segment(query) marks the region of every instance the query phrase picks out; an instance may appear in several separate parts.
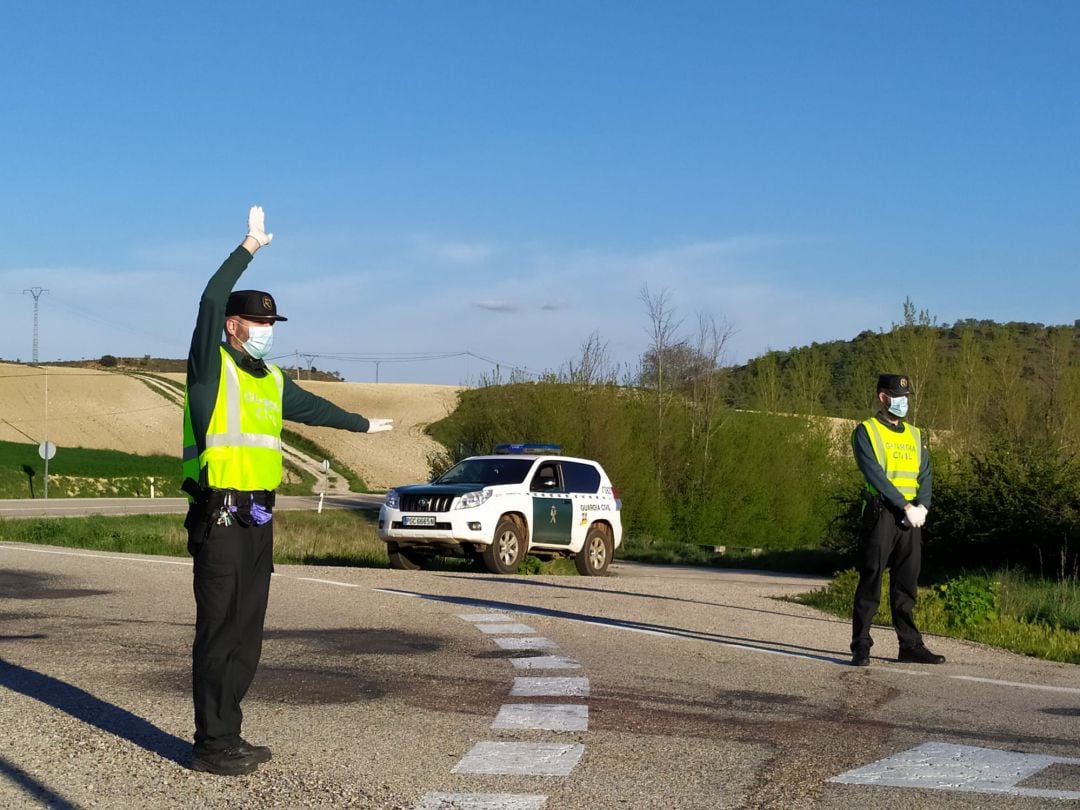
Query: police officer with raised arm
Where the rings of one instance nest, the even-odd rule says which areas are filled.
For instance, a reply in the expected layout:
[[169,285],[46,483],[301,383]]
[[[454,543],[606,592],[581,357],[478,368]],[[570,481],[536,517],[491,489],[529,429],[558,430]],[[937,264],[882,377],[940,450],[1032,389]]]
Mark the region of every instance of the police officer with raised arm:
[[852,440],[856,462],[865,479],[858,583],[853,606],[852,662],[853,666],[869,666],[872,641],[869,630],[880,601],[882,575],[887,567],[890,571],[890,602],[893,624],[899,640],[899,662],[941,664],[945,658],[928,650],[915,624],[913,613],[917,596],[917,584],[921,563],[921,532],[930,507],[932,478],[930,458],[921,430],[905,421],[911,391],[908,378],[902,375],[884,374],[879,376],[877,386],[878,412],[854,429]]
[[192,680],[195,726],[192,769],[222,775],[246,775],[271,758],[269,747],[249,744],[241,735],[241,703],[253,679],[260,658],[273,555],[273,513],[276,490],[282,480],[282,419],[364,433],[391,430],[393,419],[364,419],[298,387],[279,367],[265,360],[272,346],[274,325],[287,319],[278,313],[274,298],[264,291],[232,290],[256,252],[274,238],[265,231],[262,207],[251,207],[246,238],[213,275],[202,294],[188,359],[184,419],[184,488],[191,500],[185,524],[189,551],[194,558],[195,634],[192,653]]

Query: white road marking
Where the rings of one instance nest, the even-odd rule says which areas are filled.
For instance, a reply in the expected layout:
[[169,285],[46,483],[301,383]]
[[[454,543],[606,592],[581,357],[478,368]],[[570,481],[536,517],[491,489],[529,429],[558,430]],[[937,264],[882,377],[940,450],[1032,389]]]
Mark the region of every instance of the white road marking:
[[527,635],[534,634],[538,631],[528,625],[517,623],[504,624],[500,623],[480,623],[475,625],[477,629],[486,634],[499,635],[497,634],[510,635]]
[[459,618],[469,622],[477,623],[486,622],[500,622],[509,623],[514,621],[511,616],[501,613],[482,613],[480,614],[458,614]]
[[527,657],[517,657],[509,659],[514,667],[518,669],[581,669],[581,664],[573,658],[551,655],[542,655]]
[[542,795],[516,794],[486,794],[440,793],[432,792],[424,796],[420,803],[413,810],[540,810],[546,802],[547,797]]
[[584,746],[580,744],[533,743],[515,742],[478,742],[452,770],[453,773],[478,774],[553,776],[568,776],[584,754]]
[[559,732],[576,731],[586,731],[588,727],[588,706],[583,704],[504,704],[500,709],[492,725],[492,729],[514,729],[543,730]]
[[1003,794],[1047,798],[1080,800],[1080,792],[1019,787],[1018,783],[1027,779],[1052,764],[1080,764],[1080,759],[1028,754],[937,742],[928,742],[917,747],[840,775],[829,780],[836,783]]
[[285,577],[285,578],[331,585],[339,587],[344,587],[359,588],[364,586],[353,583],[349,583],[311,577],[306,577],[291,575],[280,575]]
[[64,551],[53,549],[8,545],[0,540],[0,550],[23,551],[34,553],[62,556],[88,557],[98,559],[103,559],[126,562],[134,561],[153,564],[185,566],[189,568],[193,565],[191,560],[166,559],[135,556],[118,552],[114,554],[96,553],[81,551]]
[[588,678],[580,677],[516,677],[510,695],[517,697],[561,696],[570,697],[588,697],[590,691]]
[[492,639],[501,649],[512,650],[541,649],[557,649],[558,645],[549,639],[542,637],[497,637]]

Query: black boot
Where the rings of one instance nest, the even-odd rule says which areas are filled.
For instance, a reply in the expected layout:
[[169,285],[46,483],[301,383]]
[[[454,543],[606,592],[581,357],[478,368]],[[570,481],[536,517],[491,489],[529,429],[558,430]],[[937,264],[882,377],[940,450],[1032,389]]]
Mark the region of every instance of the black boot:
[[224,749],[194,752],[191,766],[192,770],[210,773],[225,776],[235,776],[249,774],[257,769],[260,761],[255,756],[239,746],[234,746]]
[[945,657],[931,652],[925,646],[921,645],[916,647],[901,648],[897,660],[901,663],[934,664],[941,664],[945,662]]

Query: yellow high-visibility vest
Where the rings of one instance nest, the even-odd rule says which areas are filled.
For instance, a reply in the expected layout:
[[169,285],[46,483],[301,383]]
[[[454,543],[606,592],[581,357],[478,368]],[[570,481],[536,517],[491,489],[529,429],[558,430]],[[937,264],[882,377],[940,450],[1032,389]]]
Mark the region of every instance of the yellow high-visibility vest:
[[[921,465],[922,453],[922,441],[920,429],[907,423],[903,423],[904,431],[900,434],[882,429],[876,418],[870,418],[861,423],[867,430],[877,460],[890,482],[894,485],[907,501],[914,501],[918,492],[918,476]],[[867,481],[867,489],[873,494],[879,494]]]
[[[184,475],[213,487],[243,490],[272,490],[280,485],[282,477],[282,451],[281,447],[283,375],[279,367],[267,363],[268,374],[261,378],[240,371],[236,363],[223,346],[221,350],[221,372],[217,396],[205,439],[205,448],[202,453],[198,451],[185,391],[184,450],[183,463]],[[200,473],[206,467],[206,480],[201,482]]]

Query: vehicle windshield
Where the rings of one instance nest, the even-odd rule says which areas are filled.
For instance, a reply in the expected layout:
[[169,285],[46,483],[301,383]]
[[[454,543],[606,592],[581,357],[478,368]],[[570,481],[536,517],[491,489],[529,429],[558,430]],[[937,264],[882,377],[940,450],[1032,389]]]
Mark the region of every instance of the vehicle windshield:
[[467,459],[457,464],[433,482],[437,484],[478,484],[485,485],[518,484],[524,481],[533,464],[533,459],[512,458]]

